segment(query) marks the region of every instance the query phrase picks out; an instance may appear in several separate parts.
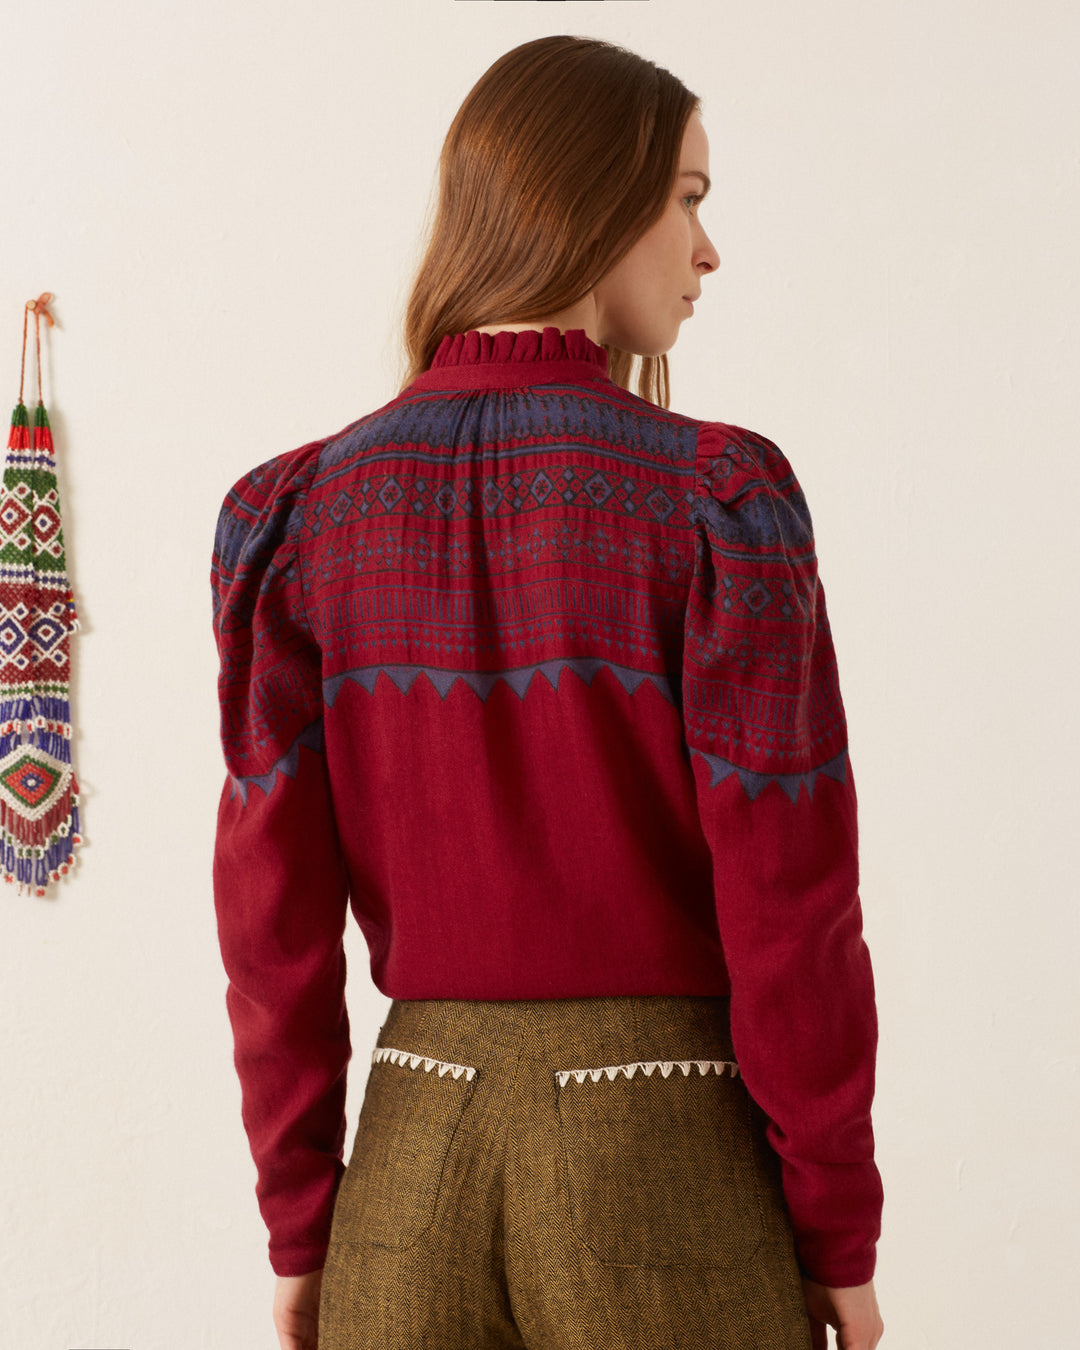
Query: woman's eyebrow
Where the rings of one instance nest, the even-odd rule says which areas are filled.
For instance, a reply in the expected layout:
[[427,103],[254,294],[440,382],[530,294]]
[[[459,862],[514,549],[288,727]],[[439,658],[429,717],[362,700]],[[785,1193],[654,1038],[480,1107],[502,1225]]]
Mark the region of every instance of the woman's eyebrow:
[[703,185],[703,195],[707,194],[711,187],[711,182],[707,175],[701,171],[697,170],[688,170],[682,172],[680,177],[695,176],[699,177],[702,181]]

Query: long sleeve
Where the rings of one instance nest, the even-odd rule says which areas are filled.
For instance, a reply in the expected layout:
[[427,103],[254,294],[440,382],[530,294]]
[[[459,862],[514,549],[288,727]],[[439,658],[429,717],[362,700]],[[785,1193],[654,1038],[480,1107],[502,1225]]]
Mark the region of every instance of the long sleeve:
[[219,690],[222,741],[228,775],[219,804],[213,864],[214,897],[221,954],[228,978],[226,1000],[242,1094],[242,1115],[257,1173],[256,1193],[269,1234],[270,1263],[277,1274],[301,1274],[323,1265],[336,1189],[343,1170],[345,1086],[350,1047],[345,997],[345,961],[342,941],[348,906],[348,877],[339,842],[323,749],[322,656],[307,623],[298,548],[304,498],[322,443],[316,442],[259,466],[232,488],[219,514],[212,567],[214,630],[220,659]]
[[718,925],[731,982],[731,1021],[734,1047],[747,1088],[768,1117],[767,1136],[778,1155],[801,1268],[811,1278],[834,1287],[861,1284],[873,1276],[882,1200],[871,1122],[877,1036],[873,975],[861,929],[855,784],[848,756],[846,724],[808,508],[792,469],[776,445],[741,428],[708,423],[699,433],[694,507],[695,567],[686,617],[682,712],[702,825],[712,852]]

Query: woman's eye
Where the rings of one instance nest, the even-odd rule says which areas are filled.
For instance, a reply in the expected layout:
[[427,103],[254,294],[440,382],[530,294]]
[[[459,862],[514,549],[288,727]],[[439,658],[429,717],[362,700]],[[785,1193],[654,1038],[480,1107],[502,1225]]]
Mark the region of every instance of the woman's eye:
[[688,202],[696,204],[703,200],[703,194],[693,194],[683,198],[683,202]]

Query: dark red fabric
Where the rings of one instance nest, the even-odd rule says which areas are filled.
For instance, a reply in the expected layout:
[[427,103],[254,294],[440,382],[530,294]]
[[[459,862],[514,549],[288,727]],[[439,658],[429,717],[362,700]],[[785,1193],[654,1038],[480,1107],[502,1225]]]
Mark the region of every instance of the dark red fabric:
[[348,1039],[342,937],[349,905],[368,942],[374,984],[394,999],[497,999],[731,993],[734,1047],[748,1088],[769,1117],[803,1270],[826,1285],[860,1284],[872,1276],[882,1200],[870,1119],[877,1031],[871,963],[861,935],[855,784],[809,513],[791,466],[774,444],[750,431],[658,410],[607,380],[605,352],[582,332],[447,336],[429,369],[392,402],[337,434],[260,464],[230,490],[219,517],[212,572],[226,766],[214,859],[215,900],[245,1117],[274,1270],[294,1275],[322,1264],[341,1162]]

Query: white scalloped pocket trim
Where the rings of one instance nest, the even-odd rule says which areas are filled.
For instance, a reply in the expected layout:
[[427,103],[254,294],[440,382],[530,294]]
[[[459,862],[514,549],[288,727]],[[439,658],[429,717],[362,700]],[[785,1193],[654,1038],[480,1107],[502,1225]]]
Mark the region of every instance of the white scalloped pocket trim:
[[603,1074],[612,1081],[619,1072],[629,1079],[633,1077],[639,1068],[647,1078],[657,1069],[665,1079],[677,1068],[681,1070],[684,1076],[689,1076],[692,1068],[696,1067],[702,1076],[711,1071],[722,1077],[725,1070],[729,1070],[733,1078],[737,1076],[739,1071],[737,1063],[732,1061],[689,1060],[685,1061],[658,1061],[640,1062],[596,1068],[557,1071],[555,1076],[560,1086],[564,1086],[572,1079],[582,1084],[586,1077],[597,1083]]
[[413,1069],[423,1066],[425,1073],[437,1068],[438,1076],[442,1077],[449,1072],[456,1080],[463,1074],[469,1082],[476,1073],[476,1068],[442,1061],[396,1048],[383,1046],[375,1048],[372,1055],[372,1063],[389,1062]]

